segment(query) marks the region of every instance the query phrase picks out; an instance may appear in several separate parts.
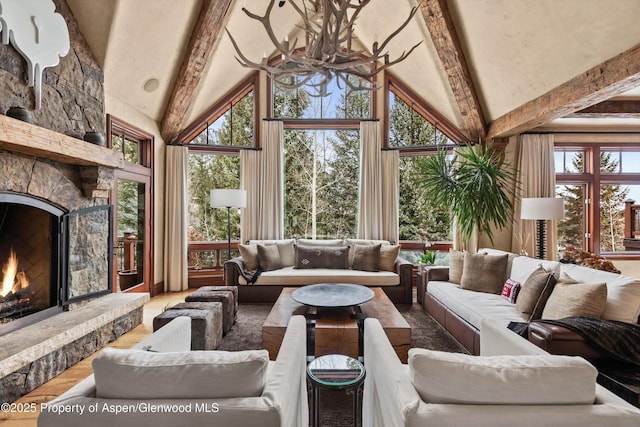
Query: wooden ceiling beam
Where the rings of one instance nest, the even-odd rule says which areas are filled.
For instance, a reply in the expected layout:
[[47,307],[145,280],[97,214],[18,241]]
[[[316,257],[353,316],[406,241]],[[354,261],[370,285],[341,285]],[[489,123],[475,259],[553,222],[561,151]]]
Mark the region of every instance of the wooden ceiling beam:
[[570,114],[564,117],[573,118],[640,118],[640,101],[636,100],[612,100],[602,102]]
[[488,138],[509,136],[529,130],[545,124],[554,119],[563,117],[580,110],[584,109],[634,88],[640,84],[640,44],[611,58],[575,77],[555,88],[496,119],[489,124]]
[[223,28],[223,24],[232,0],[204,0],[196,23],[193,30],[179,71],[173,89],[162,123],[161,134],[166,143],[174,142],[180,132],[185,125],[186,116],[201,78]]
[[468,136],[472,142],[485,139],[487,132],[487,125],[483,116],[482,109],[472,80],[471,74],[445,0],[418,0],[420,8],[438,55],[444,68],[464,123]]

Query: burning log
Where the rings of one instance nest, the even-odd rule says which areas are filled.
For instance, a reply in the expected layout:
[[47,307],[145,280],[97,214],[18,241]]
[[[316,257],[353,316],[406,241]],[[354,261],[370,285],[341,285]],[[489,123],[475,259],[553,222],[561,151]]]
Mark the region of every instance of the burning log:
[[14,293],[12,292],[4,297],[0,297],[0,319],[13,316],[13,315],[30,306],[34,295],[32,291],[28,288],[23,288]]

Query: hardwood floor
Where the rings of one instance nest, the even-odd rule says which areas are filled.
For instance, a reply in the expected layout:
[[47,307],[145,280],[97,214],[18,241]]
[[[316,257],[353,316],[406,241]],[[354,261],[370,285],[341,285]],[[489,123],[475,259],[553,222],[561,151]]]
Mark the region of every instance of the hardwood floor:
[[[15,412],[0,411],[0,426],[7,427],[36,427],[40,404],[48,402],[61,395],[81,380],[92,373],[91,362],[98,352],[96,352],[53,379],[34,390],[17,401],[14,409],[19,409],[29,403],[35,403],[36,412],[29,412],[25,411]],[[184,301],[185,296],[195,291],[195,288],[187,291],[163,294],[155,297],[145,304],[143,312],[143,323],[111,343],[107,347],[124,348],[129,348],[153,332],[152,322],[154,317],[160,313],[169,305]]]

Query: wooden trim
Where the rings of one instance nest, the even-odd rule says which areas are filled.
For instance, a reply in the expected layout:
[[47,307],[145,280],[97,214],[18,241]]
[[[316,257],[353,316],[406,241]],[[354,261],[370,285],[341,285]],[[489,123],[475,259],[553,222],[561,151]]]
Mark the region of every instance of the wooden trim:
[[153,297],[164,293],[164,281],[162,281],[155,283],[152,287],[150,296]]
[[389,147],[389,122],[390,108],[389,91],[391,91],[404,102],[410,106],[437,129],[443,133],[450,139],[457,144],[465,144],[469,143],[469,139],[454,125],[441,115],[422,98],[414,92],[404,83],[399,79],[387,71],[385,74],[384,95],[385,99],[384,124],[384,132],[383,147]]
[[161,133],[165,142],[173,142],[179,134],[186,118],[187,112],[193,100],[196,89],[202,77],[210,56],[214,50],[222,32],[223,24],[227,17],[231,0],[203,0],[201,9],[196,23],[185,51],[185,56],[183,60],[162,122]]
[[0,115],[0,149],[16,152],[35,157],[45,158],[67,164],[86,166],[103,166],[116,169],[123,168],[125,163],[122,154],[116,153],[109,149],[41,127],[12,118],[4,115]]
[[349,119],[288,119],[283,121],[283,129],[359,129],[362,121],[370,121],[372,120]]
[[449,12],[446,0],[418,0],[421,11],[437,53],[447,75],[448,80],[470,140],[475,142],[485,139],[487,134],[487,126],[466,59],[452,19]]
[[640,43],[571,79],[557,87],[492,121],[489,126],[488,139],[500,136],[509,136],[529,130],[545,124],[554,119],[566,116],[576,111],[581,110],[620,94],[633,88],[640,84]]
[[[259,147],[259,107],[260,103],[259,88],[259,72],[254,72],[247,78],[230,90],[217,102],[196,119],[177,136],[177,141],[187,143],[191,141],[208,127],[212,123],[223,115],[234,105],[245,97],[249,93],[253,91],[254,103],[254,147]],[[234,146],[224,146],[228,148]]]

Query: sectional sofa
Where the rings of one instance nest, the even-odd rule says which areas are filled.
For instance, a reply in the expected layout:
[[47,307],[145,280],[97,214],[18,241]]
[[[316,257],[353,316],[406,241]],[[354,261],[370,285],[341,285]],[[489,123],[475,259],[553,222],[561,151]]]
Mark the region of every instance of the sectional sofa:
[[[504,325],[510,322],[525,322],[543,317],[544,313],[551,313],[552,305],[557,305],[558,299],[562,303],[560,292],[570,290],[565,286],[547,286],[540,295],[532,312],[523,312],[519,299],[528,292],[527,281],[535,271],[541,272],[540,268],[556,280],[572,279],[580,284],[595,285],[590,289],[594,295],[584,295],[584,299],[593,301],[604,298],[599,316],[605,319],[637,324],[640,313],[640,281],[629,277],[576,265],[536,259],[493,249],[480,249],[477,254],[451,253],[450,267],[432,267],[427,270],[428,281],[423,298],[423,309],[442,325],[472,354],[480,354],[480,324],[485,319]],[[514,304],[501,295],[502,288],[507,279],[520,284],[521,290]],[[499,258],[503,259],[500,265],[484,265],[483,258],[487,262],[492,262]],[[567,333],[563,337],[580,341],[579,336]],[[484,281],[485,289],[478,288],[476,284]],[[586,287],[572,288],[577,291],[589,290]],[[564,295],[564,300],[573,299],[574,295]],[[475,262],[467,264],[467,260],[473,258]],[[575,341],[570,345],[581,345]],[[562,340],[562,336],[558,333],[558,339]],[[561,347],[564,343],[554,343]],[[490,281],[496,285],[487,285]]]
[[227,261],[224,266],[224,283],[229,286],[238,286],[239,302],[250,303],[275,302],[283,287],[299,286],[322,283],[345,283],[379,287],[383,289],[392,302],[410,304],[412,300],[412,278],[413,264],[398,257],[399,247],[383,240],[344,239],[322,240],[298,239],[285,240],[256,240],[240,246],[240,257]]

